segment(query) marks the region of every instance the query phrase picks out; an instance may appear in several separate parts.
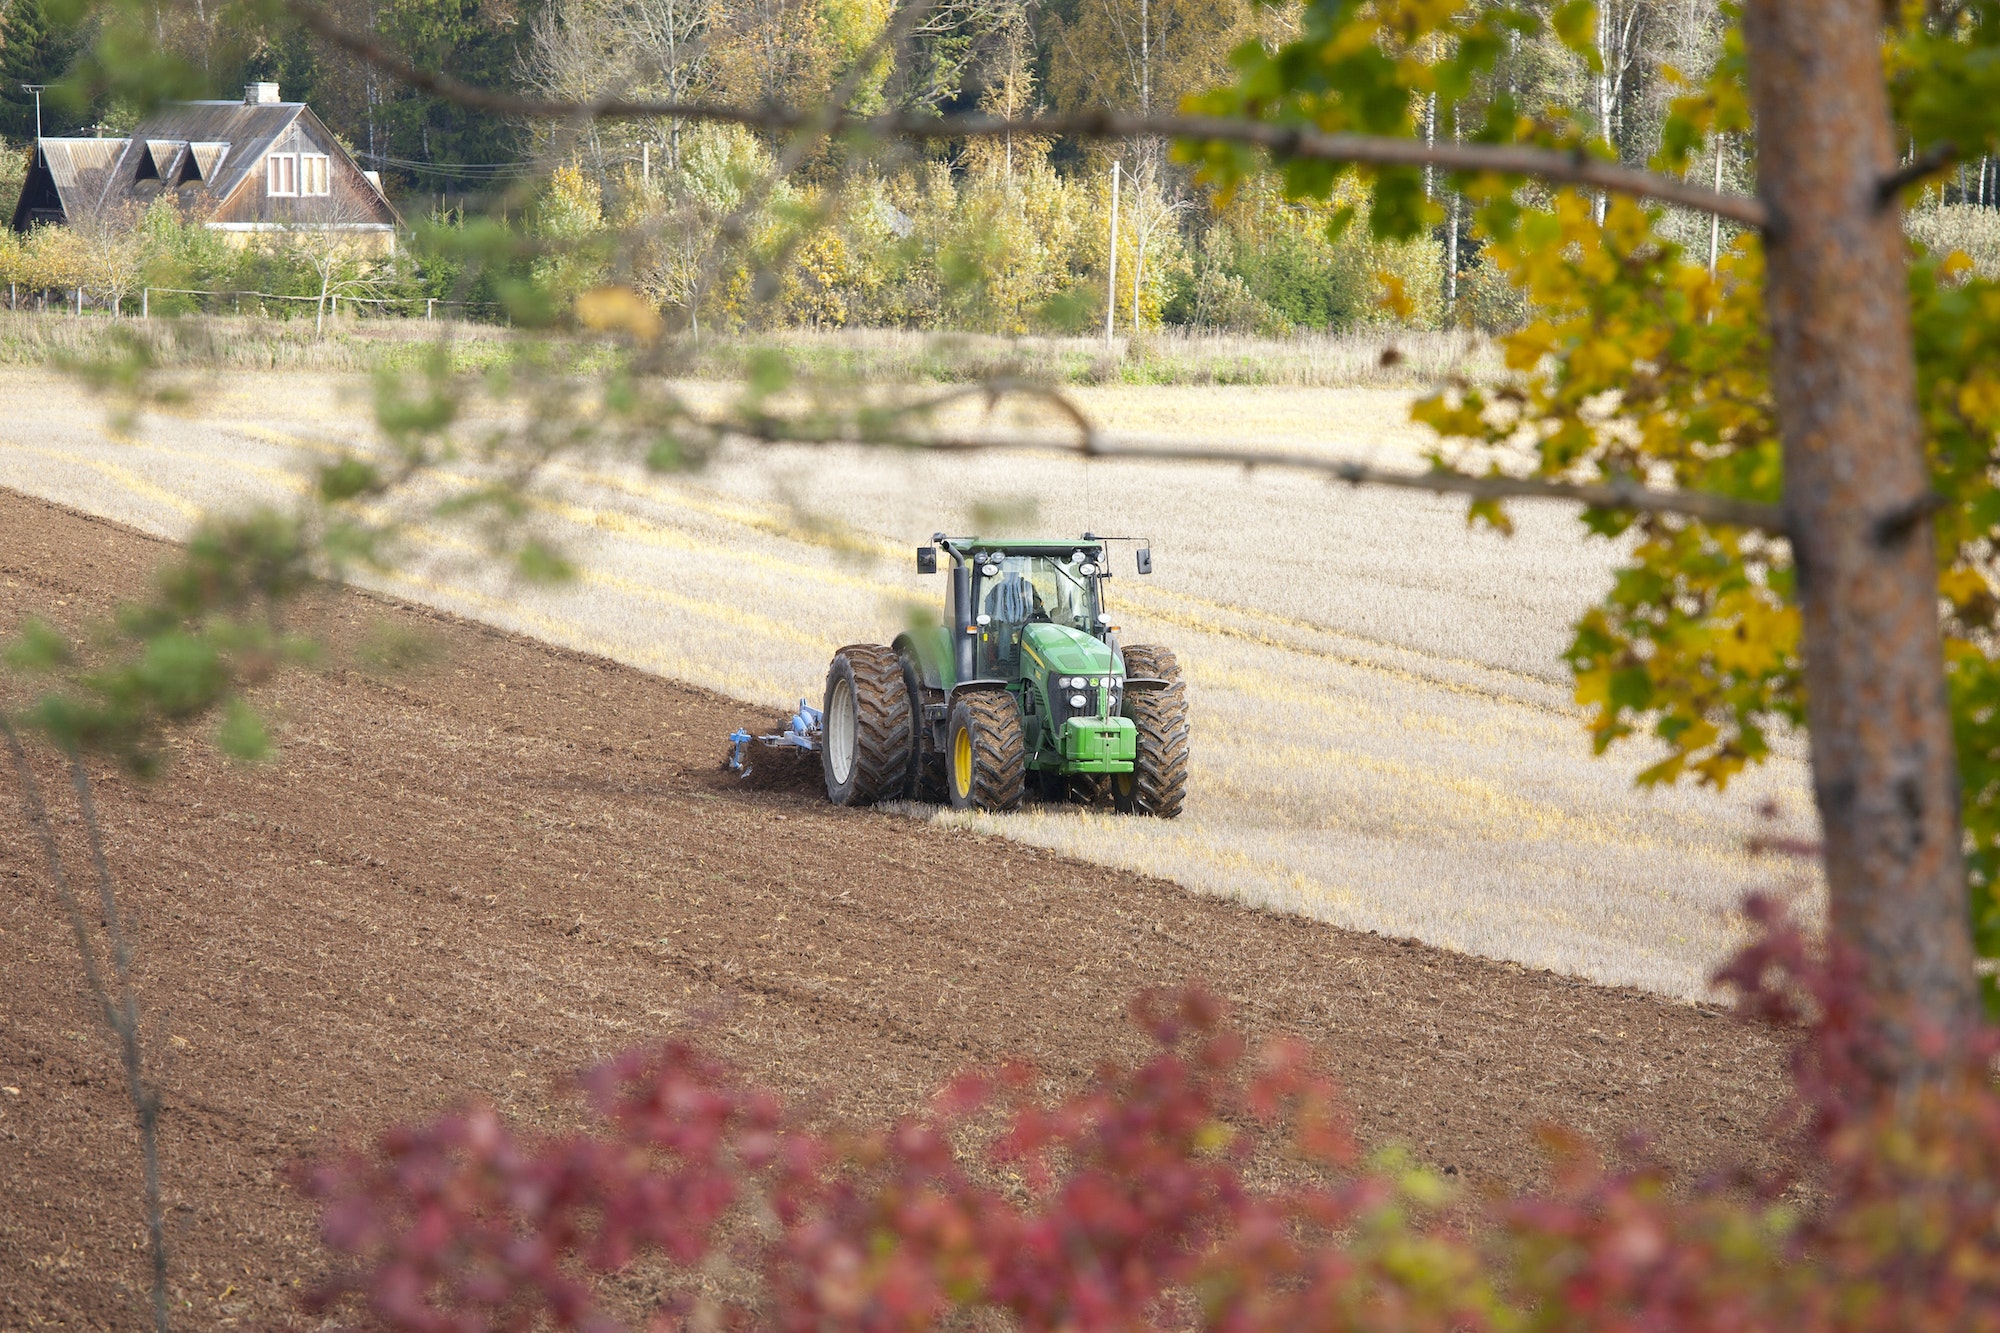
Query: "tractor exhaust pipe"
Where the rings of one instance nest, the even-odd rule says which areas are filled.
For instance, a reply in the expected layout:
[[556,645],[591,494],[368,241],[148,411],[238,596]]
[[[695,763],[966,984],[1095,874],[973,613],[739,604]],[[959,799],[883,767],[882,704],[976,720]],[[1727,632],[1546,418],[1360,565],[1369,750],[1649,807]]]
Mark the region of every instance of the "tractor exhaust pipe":
[[952,584],[954,672],[957,682],[962,683],[973,678],[974,670],[971,599],[971,571],[965,560],[953,551]]

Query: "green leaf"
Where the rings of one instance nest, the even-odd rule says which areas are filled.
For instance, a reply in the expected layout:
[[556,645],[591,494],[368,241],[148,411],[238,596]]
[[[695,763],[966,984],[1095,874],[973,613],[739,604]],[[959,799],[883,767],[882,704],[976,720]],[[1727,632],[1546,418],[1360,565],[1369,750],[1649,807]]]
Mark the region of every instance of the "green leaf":
[[521,577],[531,583],[547,585],[565,582],[574,578],[576,571],[574,565],[554,549],[539,541],[531,540],[518,549],[515,561],[517,570]]
[[68,640],[46,620],[31,616],[23,624],[15,640],[7,649],[6,660],[9,665],[23,671],[47,672],[72,661],[72,651]]
[[268,758],[274,749],[269,733],[260,715],[239,697],[229,702],[216,735],[217,746],[228,756],[242,762],[259,762]]
[[336,503],[360,496],[379,492],[383,485],[380,473],[373,465],[363,460],[350,456],[322,468],[319,473],[318,489],[323,499]]

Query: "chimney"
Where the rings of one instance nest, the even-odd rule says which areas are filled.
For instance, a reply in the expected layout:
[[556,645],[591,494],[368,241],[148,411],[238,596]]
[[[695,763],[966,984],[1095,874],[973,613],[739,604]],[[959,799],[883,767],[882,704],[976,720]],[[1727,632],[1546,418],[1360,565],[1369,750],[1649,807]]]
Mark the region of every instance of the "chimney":
[[280,85],[275,82],[253,82],[245,85],[244,94],[244,104],[251,105],[277,104],[280,100]]

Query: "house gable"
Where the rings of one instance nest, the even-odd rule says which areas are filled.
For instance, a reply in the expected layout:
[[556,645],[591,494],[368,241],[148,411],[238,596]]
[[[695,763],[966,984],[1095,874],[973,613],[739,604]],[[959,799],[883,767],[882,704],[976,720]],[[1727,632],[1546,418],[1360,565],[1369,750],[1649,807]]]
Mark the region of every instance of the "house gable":
[[247,153],[232,145],[233,164],[223,172],[226,180],[212,216],[215,224],[227,227],[277,227],[291,225],[394,227],[399,219],[392,206],[318,117],[302,104],[292,104],[298,113],[281,129]]
[[67,223],[88,214],[95,205],[127,144],[125,140],[84,138],[41,139],[33,146],[30,167],[11,222],[16,231],[25,231],[36,225]]

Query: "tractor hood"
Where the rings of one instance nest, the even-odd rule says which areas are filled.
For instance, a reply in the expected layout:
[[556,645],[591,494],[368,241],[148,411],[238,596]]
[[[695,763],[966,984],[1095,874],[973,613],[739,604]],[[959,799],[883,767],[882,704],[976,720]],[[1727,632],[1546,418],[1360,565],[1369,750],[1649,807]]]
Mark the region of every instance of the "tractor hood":
[[1117,670],[1111,648],[1104,642],[1086,633],[1064,626],[1045,623],[1032,623],[1023,628],[1020,641],[1026,658],[1058,676],[1110,674]]

